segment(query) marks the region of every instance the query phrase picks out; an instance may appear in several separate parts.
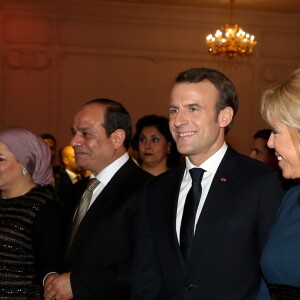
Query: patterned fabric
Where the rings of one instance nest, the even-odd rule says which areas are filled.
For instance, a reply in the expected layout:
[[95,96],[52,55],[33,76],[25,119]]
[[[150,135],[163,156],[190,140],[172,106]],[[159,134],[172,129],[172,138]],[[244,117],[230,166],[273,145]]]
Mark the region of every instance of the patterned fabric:
[[49,190],[41,186],[37,186],[23,196],[9,199],[0,199],[0,297],[27,297],[31,299],[37,299],[41,289],[42,288],[35,284],[36,273],[34,249],[33,245],[34,234],[33,236],[35,218],[42,206],[46,203],[48,199],[53,197]]
[[90,205],[94,189],[100,184],[100,181],[96,178],[90,178],[88,184],[79,204],[75,217],[73,222],[69,240],[68,248],[69,250],[72,243],[77,230]]
[[268,286],[271,298],[271,300],[299,300],[300,298],[300,288],[288,285],[270,285]]

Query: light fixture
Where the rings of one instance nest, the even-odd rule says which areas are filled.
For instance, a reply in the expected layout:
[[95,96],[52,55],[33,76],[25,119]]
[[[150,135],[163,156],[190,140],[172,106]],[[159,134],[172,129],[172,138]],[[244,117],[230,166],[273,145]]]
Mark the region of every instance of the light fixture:
[[224,25],[216,31],[214,35],[210,34],[206,37],[206,44],[208,47],[209,54],[214,55],[218,55],[223,54],[229,58],[233,58],[237,55],[244,56],[248,56],[252,54],[256,44],[255,37],[244,31],[238,24],[232,25],[232,15],[234,0],[230,0],[230,20],[229,24]]

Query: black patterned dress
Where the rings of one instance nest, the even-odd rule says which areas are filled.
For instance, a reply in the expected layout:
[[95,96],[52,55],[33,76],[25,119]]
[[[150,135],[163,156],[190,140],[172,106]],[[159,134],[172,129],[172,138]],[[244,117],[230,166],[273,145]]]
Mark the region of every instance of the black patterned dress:
[[38,299],[42,294],[42,281],[44,276],[49,272],[58,270],[62,251],[61,212],[51,187],[36,186],[26,194],[19,197],[7,199],[0,199],[0,300],[4,297],[11,297],[23,299]]

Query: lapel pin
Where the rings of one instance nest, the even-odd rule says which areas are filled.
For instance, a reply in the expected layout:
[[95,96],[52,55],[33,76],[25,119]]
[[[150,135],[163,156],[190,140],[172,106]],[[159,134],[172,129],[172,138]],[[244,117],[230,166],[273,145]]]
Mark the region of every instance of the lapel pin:
[[221,177],[221,182],[226,182],[228,180],[224,177]]

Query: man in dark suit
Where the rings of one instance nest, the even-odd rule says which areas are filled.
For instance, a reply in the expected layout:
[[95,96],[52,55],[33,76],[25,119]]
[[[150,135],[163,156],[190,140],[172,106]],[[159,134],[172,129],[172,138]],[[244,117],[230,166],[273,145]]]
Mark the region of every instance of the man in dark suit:
[[64,146],[59,152],[60,163],[61,163],[60,167],[54,174],[55,190],[58,198],[64,207],[68,206],[67,200],[68,202],[72,188],[74,183],[81,179],[82,169],[76,164],[75,157],[75,151],[71,145]]
[[[237,153],[225,143],[225,134],[229,129],[238,106],[237,97],[234,86],[225,75],[215,70],[203,68],[194,68],[179,74],[172,88],[169,107],[170,113],[170,128],[180,153],[186,155],[186,164],[154,178],[146,188],[141,199],[143,208],[141,212],[134,264],[134,278],[132,299],[157,300],[254,300],[258,291],[261,277],[260,264],[260,256],[283,194],[277,171],[272,167]],[[193,178],[194,168],[201,168],[204,172],[202,181]],[[193,190],[196,186],[198,195],[191,198],[189,190]],[[191,199],[195,200],[191,206]],[[191,213],[187,219],[187,213]]]
[[[54,273],[47,276],[45,280],[45,300],[51,299],[106,300],[129,299],[131,288],[133,248],[136,233],[135,220],[137,209],[136,201],[144,185],[152,177],[131,160],[127,152],[131,137],[131,123],[129,115],[125,108],[119,103],[108,99],[96,99],[85,104],[75,116],[72,129],[73,135],[71,143],[75,151],[77,165],[91,171],[91,178],[82,180],[75,184],[72,196],[78,205],[74,206],[73,220],[67,245],[65,264],[65,273],[61,274]],[[75,231],[78,215],[82,215],[82,204],[90,193],[92,193],[89,204],[85,204],[88,209]],[[98,185],[91,191],[88,186],[88,182],[96,181]]]

